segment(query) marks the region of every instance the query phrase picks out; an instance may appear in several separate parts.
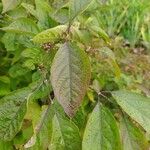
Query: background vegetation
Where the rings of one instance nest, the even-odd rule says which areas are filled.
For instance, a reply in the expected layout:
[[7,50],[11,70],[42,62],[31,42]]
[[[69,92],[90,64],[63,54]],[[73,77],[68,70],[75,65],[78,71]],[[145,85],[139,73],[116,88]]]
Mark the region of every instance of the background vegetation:
[[[0,150],[26,149],[41,150],[123,150],[148,150],[150,137],[150,0],[62,0],[2,0],[0,3],[0,98]],[[66,94],[68,90],[75,92],[70,97]],[[71,68],[68,73],[66,66]],[[68,81],[71,81],[70,86],[67,85]],[[71,99],[76,102],[72,105]],[[70,63],[65,65],[67,59]],[[62,84],[63,78],[67,79]]]

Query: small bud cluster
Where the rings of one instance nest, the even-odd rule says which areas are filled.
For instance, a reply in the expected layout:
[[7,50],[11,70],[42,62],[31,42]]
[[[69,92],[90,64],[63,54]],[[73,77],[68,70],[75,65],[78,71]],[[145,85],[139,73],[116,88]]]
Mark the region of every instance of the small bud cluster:
[[50,43],[44,43],[41,47],[47,52],[51,51],[49,50],[52,49],[53,45],[53,44],[49,42]]

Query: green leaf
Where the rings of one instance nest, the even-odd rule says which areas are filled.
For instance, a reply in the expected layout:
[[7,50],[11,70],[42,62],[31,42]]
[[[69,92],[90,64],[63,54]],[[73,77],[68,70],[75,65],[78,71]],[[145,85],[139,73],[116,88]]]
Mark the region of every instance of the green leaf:
[[111,41],[110,40],[109,37],[105,31],[101,28],[95,25],[91,24],[92,25],[89,24],[90,27],[89,28],[92,34],[98,37],[104,38],[103,39],[107,42]]
[[0,139],[7,141],[12,139],[17,133],[20,129],[21,127],[22,121],[26,112],[26,104],[29,94],[30,96],[31,90],[32,89],[26,88],[19,90],[11,93],[8,95],[4,97],[0,100]]
[[37,18],[36,10],[35,10],[33,5],[26,3],[22,3],[21,6],[26,9],[26,11],[33,15],[33,16]]
[[28,142],[25,146],[25,148],[29,149],[30,150],[43,150],[47,149],[50,143],[52,131],[52,119],[54,115],[54,113],[53,106],[48,106],[48,108],[46,108],[43,112],[42,116],[36,128],[35,129],[35,134]]
[[66,42],[66,43],[62,45],[56,54],[53,61],[51,68],[51,79],[52,85],[55,95],[57,99],[64,109],[68,116],[72,117],[75,113],[81,102],[86,92],[89,83],[90,77],[90,63],[88,57],[85,52],[75,45],[75,43]]
[[92,1],[93,0],[70,0],[70,21],[71,21],[77,16],[81,13],[86,9],[87,9],[87,8]]
[[3,150],[14,150],[13,145],[13,143],[12,142],[8,142],[0,141],[0,149]]
[[18,19],[12,23],[7,27],[0,28],[3,30],[9,32],[21,34],[34,35],[38,33],[39,31],[39,30],[35,22],[32,20],[28,18],[22,18]]
[[125,117],[121,119],[120,128],[121,126],[121,133],[123,144],[123,149],[126,150],[144,150],[148,149],[148,143],[145,137],[145,136],[141,130],[137,127],[125,116]]
[[16,78],[20,76],[26,75],[25,74],[29,71],[27,69],[22,67],[20,64],[15,64],[17,65],[13,65],[9,70],[9,72],[8,72],[11,77]]
[[10,79],[6,76],[0,76],[0,96],[3,96],[9,93],[10,91]]
[[65,25],[60,25],[58,26],[57,26],[53,28],[48,29],[36,35],[33,39],[34,42],[37,43],[42,43],[40,44],[50,42],[54,42],[60,39],[61,39],[62,34],[67,30],[67,26]]
[[20,4],[22,0],[2,0],[3,6],[3,12],[1,13],[4,13],[15,8],[16,6]]
[[62,24],[63,24],[67,23],[69,19],[68,14],[68,10],[64,8],[57,10],[54,14],[53,13],[51,17],[53,18],[58,22]]
[[53,126],[52,133],[51,144],[49,145],[49,149],[52,150],[81,150],[81,139],[79,134],[79,130],[76,125],[72,122],[60,112],[56,111],[54,116],[53,119]]
[[99,52],[105,57],[109,59],[107,59],[109,64],[112,65],[113,68],[115,73],[116,77],[120,77],[121,75],[121,71],[116,61],[115,55],[113,51],[107,47],[102,47],[104,48],[101,48]]
[[43,1],[39,0],[35,0],[36,10],[37,17],[38,21],[38,25],[43,29],[50,27],[50,26],[52,23],[52,21],[50,19],[50,15],[49,15],[51,12],[51,8],[49,4],[45,1],[41,0]]
[[98,103],[90,116],[86,126],[83,138],[82,146],[82,150],[111,150],[121,150],[121,146],[120,141],[118,128],[115,120],[111,112],[106,108],[102,106],[100,106],[100,103]]
[[114,91],[116,92],[112,92],[113,97],[114,97],[117,102],[125,112],[141,125],[149,134],[150,132],[150,108],[149,110],[150,106],[150,98],[149,98],[142,96],[142,95],[127,91]]
[[4,44],[6,49],[8,50],[6,51],[15,51],[17,48],[16,43],[15,45],[16,41],[16,35],[12,33],[5,33],[1,40]]
[[[41,111],[41,108],[37,101],[38,100],[33,100],[33,97],[34,93],[31,97],[31,99],[28,103],[27,111],[25,117],[24,118],[28,120],[32,120],[32,122],[33,128],[35,128],[39,120]],[[37,90],[38,92],[40,91],[38,90]]]

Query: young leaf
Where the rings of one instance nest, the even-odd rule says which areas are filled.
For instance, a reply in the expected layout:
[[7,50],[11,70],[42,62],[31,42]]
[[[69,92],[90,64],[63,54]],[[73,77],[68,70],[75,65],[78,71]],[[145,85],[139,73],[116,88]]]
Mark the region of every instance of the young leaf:
[[106,108],[102,106],[100,106],[100,103],[98,103],[90,116],[86,126],[83,138],[82,146],[82,150],[107,150],[111,149],[112,150],[121,150],[121,146],[120,141],[118,128],[115,120],[113,116],[110,111]]
[[20,4],[22,0],[2,0],[3,6],[3,12],[1,13],[4,13],[15,8],[18,4]]
[[18,19],[12,23],[7,27],[0,28],[3,30],[9,32],[21,34],[25,34],[34,35],[38,33],[39,31],[38,27],[37,26],[33,20],[26,18],[22,18]]
[[121,126],[121,133],[123,145],[123,149],[126,150],[144,150],[148,149],[148,142],[147,142],[145,137],[141,130],[137,127],[125,116],[125,117],[121,119],[120,128]]
[[116,92],[112,92],[113,97],[114,97],[117,102],[128,115],[130,116],[136,121],[149,133],[150,133],[150,108],[149,110],[150,106],[150,98],[149,98],[142,96],[142,95],[127,91],[114,91]]
[[70,0],[70,21],[72,21],[77,15],[78,17],[78,14],[82,13],[88,6],[91,2],[93,0]]
[[52,135],[51,144],[49,145],[49,149],[52,150],[81,150],[81,139],[79,134],[79,130],[78,129],[73,122],[72,122],[66,117],[61,112],[55,111],[55,115],[53,119],[53,124]]
[[54,42],[60,39],[63,33],[67,30],[67,26],[65,25],[60,25],[58,26],[57,26],[53,28],[48,29],[36,35],[33,39],[34,42],[37,43],[41,43],[39,44],[50,42]]
[[63,44],[56,54],[52,64],[51,71],[51,80],[54,91],[56,97],[59,102],[63,107],[68,116],[72,117],[75,113],[81,102],[86,92],[87,87],[89,83],[90,77],[90,65],[89,60],[85,52],[75,45],[75,43],[65,42],[67,43]]
[[19,90],[11,93],[8,95],[4,97],[0,100],[0,139],[7,141],[12,139],[14,137],[21,127],[22,121],[24,116],[26,112],[26,101],[31,92],[32,91],[28,88],[24,88],[24,89]]

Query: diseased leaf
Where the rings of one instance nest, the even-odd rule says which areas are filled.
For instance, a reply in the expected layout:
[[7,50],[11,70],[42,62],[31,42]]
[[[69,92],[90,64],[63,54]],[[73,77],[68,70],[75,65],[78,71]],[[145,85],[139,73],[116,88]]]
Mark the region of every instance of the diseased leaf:
[[61,25],[57,26],[53,28],[48,29],[36,35],[33,39],[34,42],[37,43],[41,43],[39,44],[50,42],[54,42],[60,39],[61,39],[62,34],[67,30],[67,26],[65,25]]
[[35,22],[28,18],[22,18],[18,19],[12,23],[7,27],[0,28],[5,31],[10,32],[21,34],[25,34],[34,35],[38,33],[39,31],[39,30],[36,24],[35,23]]
[[75,43],[66,42],[66,43],[62,45],[56,54],[53,61],[51,69],[51,80],[54,91],[56,97],[59,102],[63,107],[68,116],[72,117],[75,113],[81,102],[86,92],[86,90],[88,86],[90,78],[90,65],[88,57],[85,52],[75,45]]
[[59,113],[57,109],[57,111],[55,111],[55,116],[53,118],[53,126],[52,133],[51,144],[49,146],[49,150],[81,150],[81,139],[79,133],[79,131],[76,125],[72,122],[60,112]]
[[117,102],[128,115],[136,121],[149,133],[150,133],[150,98],[145,97],[139,94],[133,93],[134,92],[125,91],[121,90],[123,91],[118,91],[112,92],[113,97],[114,97]]
[[17,134],[21,127],[23,119],[26,113],[27,107],[26,108],[27,102],[31,96],[36,90],[41,83],[40,83],[41,81],[37,82],[35,82],[29,85],[29,87],[23,88],[12,92],[6,96],[0,99],[0,139],[4,141],[9,141],[13,139],[16,134]]
[[123,150],[147,150],[148,148],[148,143],[145,137],[145,136],[140,129],[133,124],[127,117],[125,117],[121,119],[120,128],[121,126],[121,133],[123,145]]
[[1,13],[4,13],[15,8],[18,4],[20,4],[22,0],[2,0],[3,6],[3,12]]
[[102,106],[100,106],[100,103],[98,103],[90,116],[86,126],[83,138],[82,146],[82,150],[111,150],[121,150],[121,147],[119,133],[117,125],[115,120],[113,116],[110,111],[106,108]]
[[70,0],[70,21],[71,21],[78,15],[84,11],[92,1],[93,0]]
[[4,97],[0,100],[0,139],[7,141],[11,140],[16,134],[19,130],[20,130],[23,118],[26,112],[26,105],[27,99],[31,91],[29,88],[25,88],[11,93],[8,95]]

